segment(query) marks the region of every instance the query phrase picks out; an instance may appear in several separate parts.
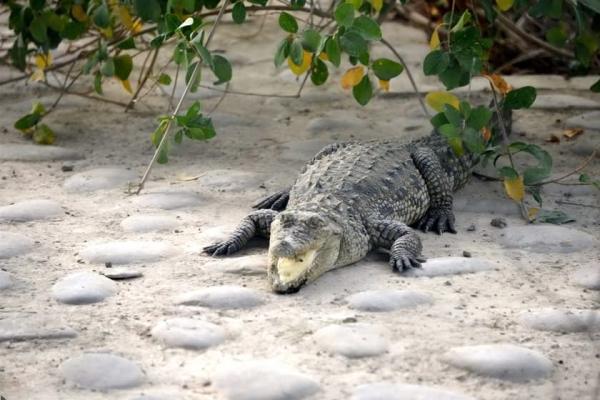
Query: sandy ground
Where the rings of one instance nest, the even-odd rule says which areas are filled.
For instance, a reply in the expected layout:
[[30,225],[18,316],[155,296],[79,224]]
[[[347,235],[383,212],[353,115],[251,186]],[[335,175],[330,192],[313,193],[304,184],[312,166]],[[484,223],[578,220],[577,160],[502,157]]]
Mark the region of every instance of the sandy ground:
[[[58,134],[57,145],[77,150],[85,156],[84,160],[49,162],[0,162],[0,206],[31,199],[50,199],[60,203],[66,214],[47,220],[0,224],[0,230],[22,234],[36,241],[32,252],[0,261],[0,268],[10,273],[15,286],[0,293],[0,318],[16,313],[60,320],[80,333],[73,339],[0,342],[0,393],[9,399],[132,399],[143,393],[162,399],[203,399],[224,398],[211,382],[215,368],[231,360],[274,359],[314,378],[321,386],[314,399],[348,399],[358,385],[373,382],[410,383],[441,387],[481,399],[591,399],[600,371],[598,332],[561,333],[533,330],[518,322],[520,312],[543,308],[598,309],[598,292],[575,285],[571,276],[580,268],[598,266],[600,255],[597,246],[568,254],[508,250],[499,244],[504,231],[490,226],[494,211],[513,227],[524,224],[498,184],[474,180],[456,196],[458,235],[422,235],[426,257],[461,256],[465,250],[496,265],[493,270],[473,274],[428,278],[410,278],[391,273],[383,257],[375,254],[359,264],[330,273],[297,294],[279,297],[270,293],[265,275],[255,270],[227,273],[199,249],[230,230],[247,213],[253,200],[292,183],[296,172],[322,146],[337,140],[391,137],[411,138],[427,133],[430,128],[414,96],[408,93],[405,75],[392,85],[393,95],[376,98],[362,109],[338,86],[339,74],[334,74],[333,84],[318,89],[308,85],[300,100],[228,95],[213,115],[219,136],[208,142],[189,142],[174,150],[170,164],[156,167],[145,191],[149,193],[168,191],[196,193],[201,201],[195,206],[166,211],[141,207],[123,186],[86,193],[66,191],[62,184],[72,175],[93,168],[119,166],[140,175],[154,152],[148,138],[155,125],[155,116],[165,110],[167,98],[159,93],[146,97],[135,112],[125,113],[118,107],[75,97],[66,97],[59,108],[46,119]],[[115,240],[150,240],[168,242],[178,254],[161,262],[133,264],[144,272],[143,278],[117,282],[118,294],[90,305],[65,305],[52,299],[51,285],[73,271],[105,271],[104,264],[85,261],[80,254],[87,244]],[[276,39],[283,34],[268,22],[263,35],[246,41],[242,38],[259,27],[259,19],[241,27],[226,25],[216,34],[215,48],[224,49],[235,63],[232,89],[293,95],[299,86],[288,72],[275,71],[271,61]],[[513,343],[541,352],[553,362],[555,372],[548,378],[520,384],[481,376],[444,364],[439,357],[452,347],[487,343]],[[79,389],[65,381],[60,368],[64,361],[88,351],[106,351],[126,357],[142,367],[145,377],[142,386],[105,393]],[[561,134],[566,118],[585,112],[577,109],[533,110],[515,113],[515,133],[552,151],[557,176],[573,169],[600,143],[599,131],[588,130],[576,141],[552,145],[543,143],[548,134]],[[390,344],[384,355],[357,359],[328,354],[316,345],[312,334],[321,327],[351,319],[383,327]],[[227,327],[233,337],[204,351],[165,348],[149,333],[159,320],[178,316],[199,317]],[[260,307],[242,310],[213,310],[208,308],[176,306],[173,299],[183,292],[221,284],[245,286],[261,293],[267,301]],[[430,294],[436,301],[430,306],[384,313],[370,313],[349,309],[343,298],[365,289],[413,289]],[[49,104],[56,95],[35,85],[15,85],[0,88],[0,145],[28,142],[11,128],[15,119],[29,110],[32,98]],[[600,211],[596,208],[555,204],[557,199],[597,206],[599,197],[592,189],[574,186],[547,186],[546,207],[562,209],[577,220],[568,226],[600,238]],[[395,25],[386,27],[388,40],[404,52],[425,91],[435,87],[435,81],[422,77],[416,64],[427,51],[425,38],[420,32]],[[134,233],[122,230],[122,219],[139,213],[178,216],[181,226],[164,232]],[[600,101],[600,97],[580,89],[587,85],[582,81],[563,82],[552,78],[518,77],[513,81],[557,86],[543,94],[569,94]],[[198,94],[208,111],[218,99],[203,89]],[[264,243],[259,243],[239,255],[265,255]],[[487,103],[488,94],[474,91],[463,94]],[[590,173],[600,176],[598,159],[590,165]],[[115,85],[106,91],[126,100]],[[62,165],[73,165],[73,172],[62,172]]]

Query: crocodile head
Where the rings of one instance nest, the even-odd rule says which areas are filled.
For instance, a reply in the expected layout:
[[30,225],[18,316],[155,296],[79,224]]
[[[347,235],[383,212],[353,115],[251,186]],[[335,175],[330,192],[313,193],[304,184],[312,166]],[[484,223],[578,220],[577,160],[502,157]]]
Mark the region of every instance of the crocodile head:
[[341,228],[334,222],[315,212],[299,211],[284,211],[277,216],[271,226],[268,274],[272,289],[278,293],[293,293],[297,291],[306,283],[314,280],[327,271],[333,269],[339,254],[341,241]]

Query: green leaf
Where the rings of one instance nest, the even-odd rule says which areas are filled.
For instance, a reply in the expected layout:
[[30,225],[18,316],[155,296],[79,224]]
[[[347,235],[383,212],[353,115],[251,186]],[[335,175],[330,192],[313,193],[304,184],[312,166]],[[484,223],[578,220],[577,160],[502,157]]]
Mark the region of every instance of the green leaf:
[[296,33],[298,30],[298,24],[295,18],[290,14],[285,12],[281,12],[281,13],[278,20],[280,27],[285,31],[291,33]]
[[160,18],[162,12],[160,4],[158,0],[133,0],[133,5],[135,14],[143,20],[141,21],[153,21],[157,22]]
[[197,35],[192,41],[192,43],[195,48],[199,54],[202,61],[205,65],[211,66],[213,63],[213,58],[209,50],[201,43],[202,39],[201,35]]
[[446,87],[447,91],[461,86],[467,85],[470,81],[470,75],[468,71],[464,71],[456,62],[451,61],[448,67],[444,71],[439,73],[439,78]]
[[513,180],[518,178],[518,172],[514,169],[511,167],[505,166],[498,169],[498,172],[500,176],[509,180]]
[[114,57],[114,61],[115,73],[116,77],[123,81],[128,79],[133,67],[133,62],[131,56],[127,54],[121,54]]
[[280,42],[278,46],[275,54],[274,61],[276,67],[280,67],[287,58],[289,56],[290,50],[290,43],[287,37]]
[[102,85],[102,75],[98,70],[95,74],[94,79],[94,89],[97,94],[101,95],[103,94]]
[[462,116],[458,110],[452,106],[448,104],[444,104],[443,110],[445,116],[449,122],[449,123],[457,128],[461,128],[462,126],[462,120],[463,120]]
[[173,139],[176,144],[181,144],[182,142],[184,131],[184,129],[181,129],[175,133]]
[[43,145],[50,145],[54,143],[56,136],[52,129],[45,124],[39,124],[35,129],[32,137],[35,143]]
[[472,110],[466,122],[467,126],[477,131],[479,131],[487,125],[491,118],[493,113],[487,107],[483,106],[479,106]]
[[42,10],[45,4],[45,0],[31,0],[29,1],[31,9],[36,10]]
[[215,136],[216,134],[214,127],[210,118],[208,118],[201,116],[197,116],[190,125],[184,129],[184,134],[191,139],[198,140],[206,140],[211,138]]
[[404,68],[401,64],[385,58],[381,58],[376,60],[372,64],[372,68],[375,75],[381,80],[388,81],[396,77],[402,73]]
[[539,0],[537,4],[530,8],[529,14],[537,18],[544,16],[552,18],[562,18],[562,4],[563,0]]
[[321,85],[327,81],[329,75],[327,67],[325,63],[321,60],[317,58],[315,63],[312,67],[311,73],[310,77],[312,82],[317,86]]
[[302,45],[300,41],[298,40],[294,40],[291,45],[290,51],[290,55],[289,55],[294,64],[298,65],[302,65],[303,61],[303,54],[304,54]]
[[339,67],[341,62],[341,50],[338,42],[335,37],[332,37],[327,40],[325,47],[325,50],[327,54],[329,60],[334,66]]
[[77,21],[72,20],[66,24],[64,29],[60,33],[60,37],[70,40],[74,40],[78,38],[85,32],[87,28],[85,24]]
[[110,26],[110,15],[109,10],[107,4],[103,1],[94,11],[92,15],[92,19],[95,25],[101,28],[106,28]]
[[442,126],[442,125],[449,124],[449,122],[443,112],[440,112],[431,118],[431,124],[436,128],[438,128]]
[[303,32],[302,41],[303,48],[308,51],[312,53],[316,52],[319,46],[321,40],[321,36],[316,30],[312,29],[308,29]]
[[449,58],[448,53],[444,52],[440,50],[434,50],[427,55],[424,60],[423,65],[423,70],[425,75],[436,75],[441,73],[446,70],[449,64]]
[[536,166],[527,168],[523,173],[524,181],[524,185],[533,185],[538,184],[548,177],[550,176],[553,163],[552,158],[548,152],[533,144],[528,144],[522,151],[526,152],[533,156],[538,162]]
[[47,27],[45,23],[41,17],[35,17],[31,22],[29,26],[29,31],[31,35],[36,42],[40,44],[45,44],[48,40],[47,31]]
[[459,157],[462,157],[464,154],[463,140],[459,137],[449,137],[451,138],[447,138],[447,140],[454,153]]
[[14,41],[13,45],[10,50],[10,55],[12,64],[17,68],[22,71],[26,68],[27,64],[26,60],[27,54],[27,50],[26,46],[23,42],[22,35],[19,35],[17,39]]
[[246,9],[243,3],[244,2],[240,0],[234,4],[232,11],[232,17],[235,23],[240,24],[244,22],[246,18]]
[[345,27],[349,27],[353,24],[354,18],[354,11],[355,13],[354,7],[350,4],[344,2],[339,4],[336,8],[334,12],[334,18],[338,25]]
[[476,154],[480,154],[484,151],[486,147],[485,142],[481,133],[481,132],[470,127],[467,127],[464,131],[463,136],[463,140],[468,150],[472,153]]
[[165,73],[161,73],[157,80],[158,83],[162,85],[170,85],[172,81],[172,80],[171,76]]
[[41,116],[40,115],[36,113],[31,113],[33,114],[28,114],[22,117],[15,122],[14,127],[19,130],[24,131],[28,130],[34,126],[41,120]]
[[159,154],[157,158],[157,163],[161,164],[165,164],[168,163],[169,158],[168,160],[169,145],[168,141],[165,141],[159,152]]
[[452,32],[456,32],[464,28],[466,24],[468,24],[471,20],[471,16],[470,12],[467,10],[465,11],[464,11],[457,23],[452,27],[450,31]]
[[[186,71],[186,75],[185,79],[186,85],[190,83],[190,92],[194,93],[195,92],[197,91],[200,83],[201,77],[201,69],[199,66],[194,77],[194,69],[195,71],[197,64],[198,66],[198,62],[194,62],[189,65]],[[194,78],[194,80],[192,82],[192,78]]]
[[195,101],[188,109],[185,115],[185,119],[181,121],[185,122],[183,124],[183,125],[187,124],[188,121],[192,121],[193,119],[197,117],[201,109],[201,105],[199,101]]
[[459,104],[459,110],[463,116],[463,118],[467,120],[470,116],[472,111],[471,105],[466,101],[460,101]]
[[117,47],[122,50],[133,49],[135,48],[135,43],[133,37],[130,37],[123,40],[117,44]]
[[381,40],[382,36],[381,28],[377,22],[367,16],[361,15],[355,19],[352,25],[352,30],[360,34],[365,40],[372,41]]
[[224,57],[220,55],[213,55],[213,61],[211,69],[218,79],[214,84],[216,85],[230,81],[232,77],[232,68],[230,62]]
[[521,88],[510,91],[507,95],[504,101],[504,106],[508,108],[515,109],[529,108],[534,102],[536,97],[536,89],[530,86],[526,86]]
[[354,32],[349,31],[343,34],[340,39],[341,48],[347,53],[352,56],[359,57],[362,53],[368,52],[368,48],[367,43],[360,35]]
[[544,222],[554,224],[564,224],[575,221],[575,219],[569,216],[565,213],[559,210],[547,210],[541,209],[536,216],[535,220],[539,222]]
[[110,77],[114,76],[115,72],[115,64],[113,58],[108,58],[103,64],[101,68],[101,72],[104,76],[109,77]]
[[600,92],[600,78],[598,81],[593,84],[590,88],[591,91],[596,93]]
[[438,130],[441,134],[447,138],[460,138],[460,130],[455,126],[449,123],[439,126]]
[[557,26],[548,30],[545,35],[546,40],[553,45],[557,47],[563,47],[565,44],[568,38],[566,31],[561,26]]
[[371,82],[367,74],[365,74],[361,80],[358,85],[354,86],[352,91],[354,97],[359,104],[363,106],[367,104],[371,99],[373,94],[373,90]]

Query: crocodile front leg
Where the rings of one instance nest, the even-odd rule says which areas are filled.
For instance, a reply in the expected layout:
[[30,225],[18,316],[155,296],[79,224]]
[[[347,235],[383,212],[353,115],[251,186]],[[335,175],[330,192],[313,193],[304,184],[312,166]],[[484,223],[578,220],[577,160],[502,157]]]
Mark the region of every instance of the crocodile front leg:
[[203,251],[213,256],[228,255],[235,253],[245,246],[249,240],[255,236],[260,236],[269,237],[270,234],[271,224],[278,212],[273,210],[257,210],[246,216],[228,239],[222,242],[203,248]]
[[290,190],[288,187],[287,189],[277,192],[262,199],[255,203],[252,207],[256,209],[269,209],[277,211],[282,211],[286,208],[289,198]]
[[412,268],[417,268],[421,267],[421,263],[425,261],[421,254],[422,246],[420,239],[413,229],[403,223],[390,220],[377,220],[369,223],[367,228],[373,248],[382,248],[390,250],[390,258],[389,262],[393,269],[399,272]]
[[426,183],[430,199],[430,206],[425,215],[419,220],[415,226],[425,232],[435,229],[438,234],[445,232],[456,233],[455,226],[455,219],[452,209],[453,198],[452,195],[452,183],[440,163],[439,159],[433,150],[427,147],[421,147],[410,153],[415,165]]

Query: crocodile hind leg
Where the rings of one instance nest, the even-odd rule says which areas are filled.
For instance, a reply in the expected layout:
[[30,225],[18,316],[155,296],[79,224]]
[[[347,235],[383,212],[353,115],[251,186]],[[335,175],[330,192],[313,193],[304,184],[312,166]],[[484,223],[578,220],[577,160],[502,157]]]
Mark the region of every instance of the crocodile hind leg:
[[235,253],[245,246],[250,239],[257,236],[269,237],[270,233],[271,224],[278,212],[273,210],[256,210],[245,217],[227,240],[210,246],[204,247],[203,251],[213,256],[228,255]]
[[256,209],[269,209],[277,211],[282,211],[286,208],[289,198],[290,188],[277,192],[262,199],[255,203],[252,207]]
[[416,227],[426,232],[434,230],[439,234],[446,232],[456,233],[455,226],[455,218],[452,209],[453,198],[452,195],[452,183],[440,163],[439,159],[433,150],[427,147],[421,147],[410,153],[415,165],[426,183],[430,199],[430,207],[422,218],[416,223]]
[[393,269],[399,272],[412,268],[417,268],[421,267],[421,263],[425,261],[421,254],[422,246],[420,239],[414,230],[405,224],[390,220],[378,220],[370,223],[367,228],[372,244],[374,248],[382,248],[390,250],[390,258],[389,262]]

